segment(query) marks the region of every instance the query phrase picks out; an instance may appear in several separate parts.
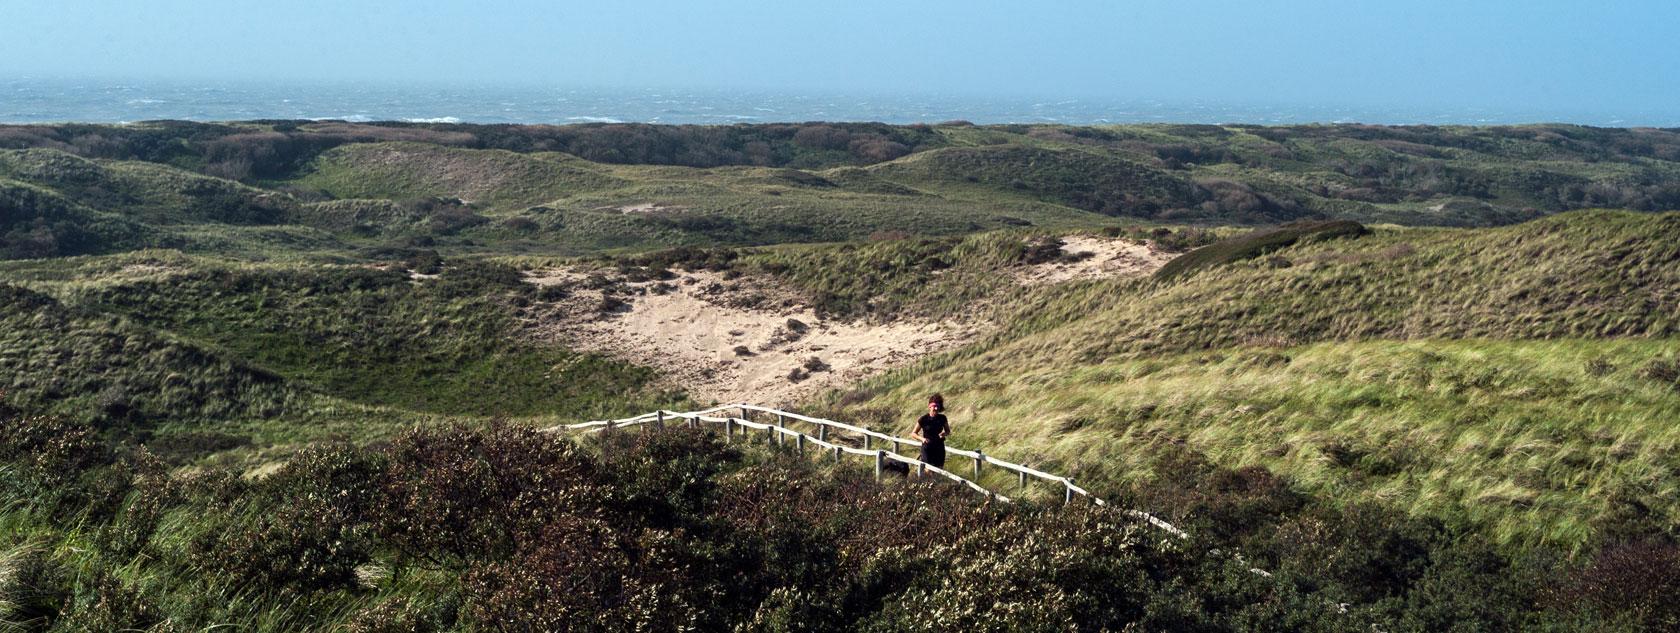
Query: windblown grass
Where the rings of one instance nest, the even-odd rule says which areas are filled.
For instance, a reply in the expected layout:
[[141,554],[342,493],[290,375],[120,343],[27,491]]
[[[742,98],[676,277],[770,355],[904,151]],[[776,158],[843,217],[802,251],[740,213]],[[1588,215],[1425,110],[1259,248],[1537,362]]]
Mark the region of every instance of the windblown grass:
[[1387,230],[1369,237],[1302,245],[1275,252],[1280,261],[1235,263],[1185,280],[1102,283],[1050,290],[1012,307],[1025,317],[991,340],[883,378],[848,398],[851,413],[867,418],[889,411],[914,411],[925,393],[943,391],[957,406],[958,441],[996,448],[999,455],[1048,459],[1092,479],[1121,482],[1144,473],[1138,467],[1155,448],[1181,442],[1229,466],[1259,464],[1289,476],[1305,489],[1346,500],[1375,500],[1422,515],[1469,518],[1507,544],[1582,547],[1627,525],[1671,525],[1678,512],[1674,420],[1680,398],[1671,381],[1647,379],[1679,351],[1680,214],[1572,213],[1513,227],[1483,231]]

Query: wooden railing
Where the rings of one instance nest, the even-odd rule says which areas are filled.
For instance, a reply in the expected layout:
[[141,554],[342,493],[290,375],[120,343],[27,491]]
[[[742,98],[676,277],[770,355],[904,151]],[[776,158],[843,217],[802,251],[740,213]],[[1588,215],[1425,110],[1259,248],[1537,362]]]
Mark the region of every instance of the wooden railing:
[[[1100,506],[1108,506],[1107,502],[1075,484],[1071,478],[1042,471],[987,455],[982,451],[947,447],[947,454],[972,460],[973,478],[968,478],[899,453],[901,445],[918,446],[917,440],[898,437],[853,425],[750,404],[729,404],[691,412],[662,410],[622,419],[593,421],[557,427],[568,431],[597,432],[639,425],[677,423],[696,428],[706,425],[721,426],[727,438],[759,431],[782,447],[791,441],[800,452],[810,449],[828,451],[836,462],[845,454],[873,459],[876,478],[880,479],[888,461],[902,463],[924,475],[930,473],[952,480],[993,500],[1008,503],[1010,499],[977,483],[985,468],[994,468],[1015,473],[1022,490],[1028,485],[1029,479],[1051,483],[1062,488],[1064,503],[1070,503],[1077,497],[1083,497]],[[1126,513],[1180,538],[1187,538],[1187,534],[1164,520],[1139,510],[1125,509]],[[815,436],[788,427],[789,421],[802,422],[814,426]],[[850,436],[862,444],[860,448],[835,442],[837,435]],[[774,422],[750,420],[754,412],[774,417]],[[881,446],[892,446],[891,451],[876,447],[877,442]],[[739,412],[739,416],[728,416],[728,412]]]

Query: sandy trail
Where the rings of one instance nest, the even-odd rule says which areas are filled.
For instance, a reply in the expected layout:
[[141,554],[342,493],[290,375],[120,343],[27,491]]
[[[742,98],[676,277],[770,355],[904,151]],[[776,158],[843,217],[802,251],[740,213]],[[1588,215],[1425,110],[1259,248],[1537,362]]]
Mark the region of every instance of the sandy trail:
[[[841,387],[970,342],[992,327],[984,322],[901,320],[888,323],[821,319],[798,294],[760,275],[729,279],[715,272],[680,272],[674,280],[658,281],[591,283],[587,270],[556,269],[536,272],[526,280],[540,286],[563,284],[571,290],[533,328],[537,335],[578,350],[596,352],[662,371],[673,387],[681,388],[700,403],[751,402],[773,406],[791,405],[827,389]],[[1064,253],[1092,253],[1079,261],[1023,267],[1015,278],[1023,285],[1055,284],[1079,279],[1150,274],[1172,256],[1136,242],[1083,236],[1065,237]]]

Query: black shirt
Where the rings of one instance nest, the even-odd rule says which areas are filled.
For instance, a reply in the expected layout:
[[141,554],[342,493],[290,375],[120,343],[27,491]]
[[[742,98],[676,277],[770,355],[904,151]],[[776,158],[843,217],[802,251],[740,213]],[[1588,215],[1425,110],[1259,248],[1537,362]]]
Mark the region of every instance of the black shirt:
[[942,433],[949,429],[948,419],[942,414],[925,414],[918,419],[917,424],[918,431],[927,443],[938,444],[943,444]]

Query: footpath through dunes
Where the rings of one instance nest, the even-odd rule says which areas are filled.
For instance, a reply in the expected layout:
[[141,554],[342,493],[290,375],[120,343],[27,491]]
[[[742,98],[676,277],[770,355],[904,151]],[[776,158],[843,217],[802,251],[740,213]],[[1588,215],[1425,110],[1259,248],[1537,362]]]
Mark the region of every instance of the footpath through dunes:
[[1143,241],[1075,234],[1060,238],[1039,238],[1056,251],[1031,263],[1018,260],[988,272],[989,282],[970,284],[965,279],[981,272],[961,265],[924,271],[922,283],[901,288],[902,293],[937,295],[954,286],[992,290],[967,298],[959,296],[944,309],[918,310],[925,298],[909,297],[903,305],[863,296],[865,304],[891,303],[883,312],[848,306],[843,300],[801,287],[796,275],[755,272],[699,270],[670,271],[669,278],[651,278],[609,269],[576,267],[541,270],[526,279],[561,296],[535,327],[542,337],[558,340],[569,348],[604,353],[621,360],[660,369],[671,383],[700,402],[758,401],[782,405],[799,402],[824,391],[853,384],[914,361],[961,347],[996,329],[988,317],[999,293],[1083,279],[1148,276],[1172,256]]

